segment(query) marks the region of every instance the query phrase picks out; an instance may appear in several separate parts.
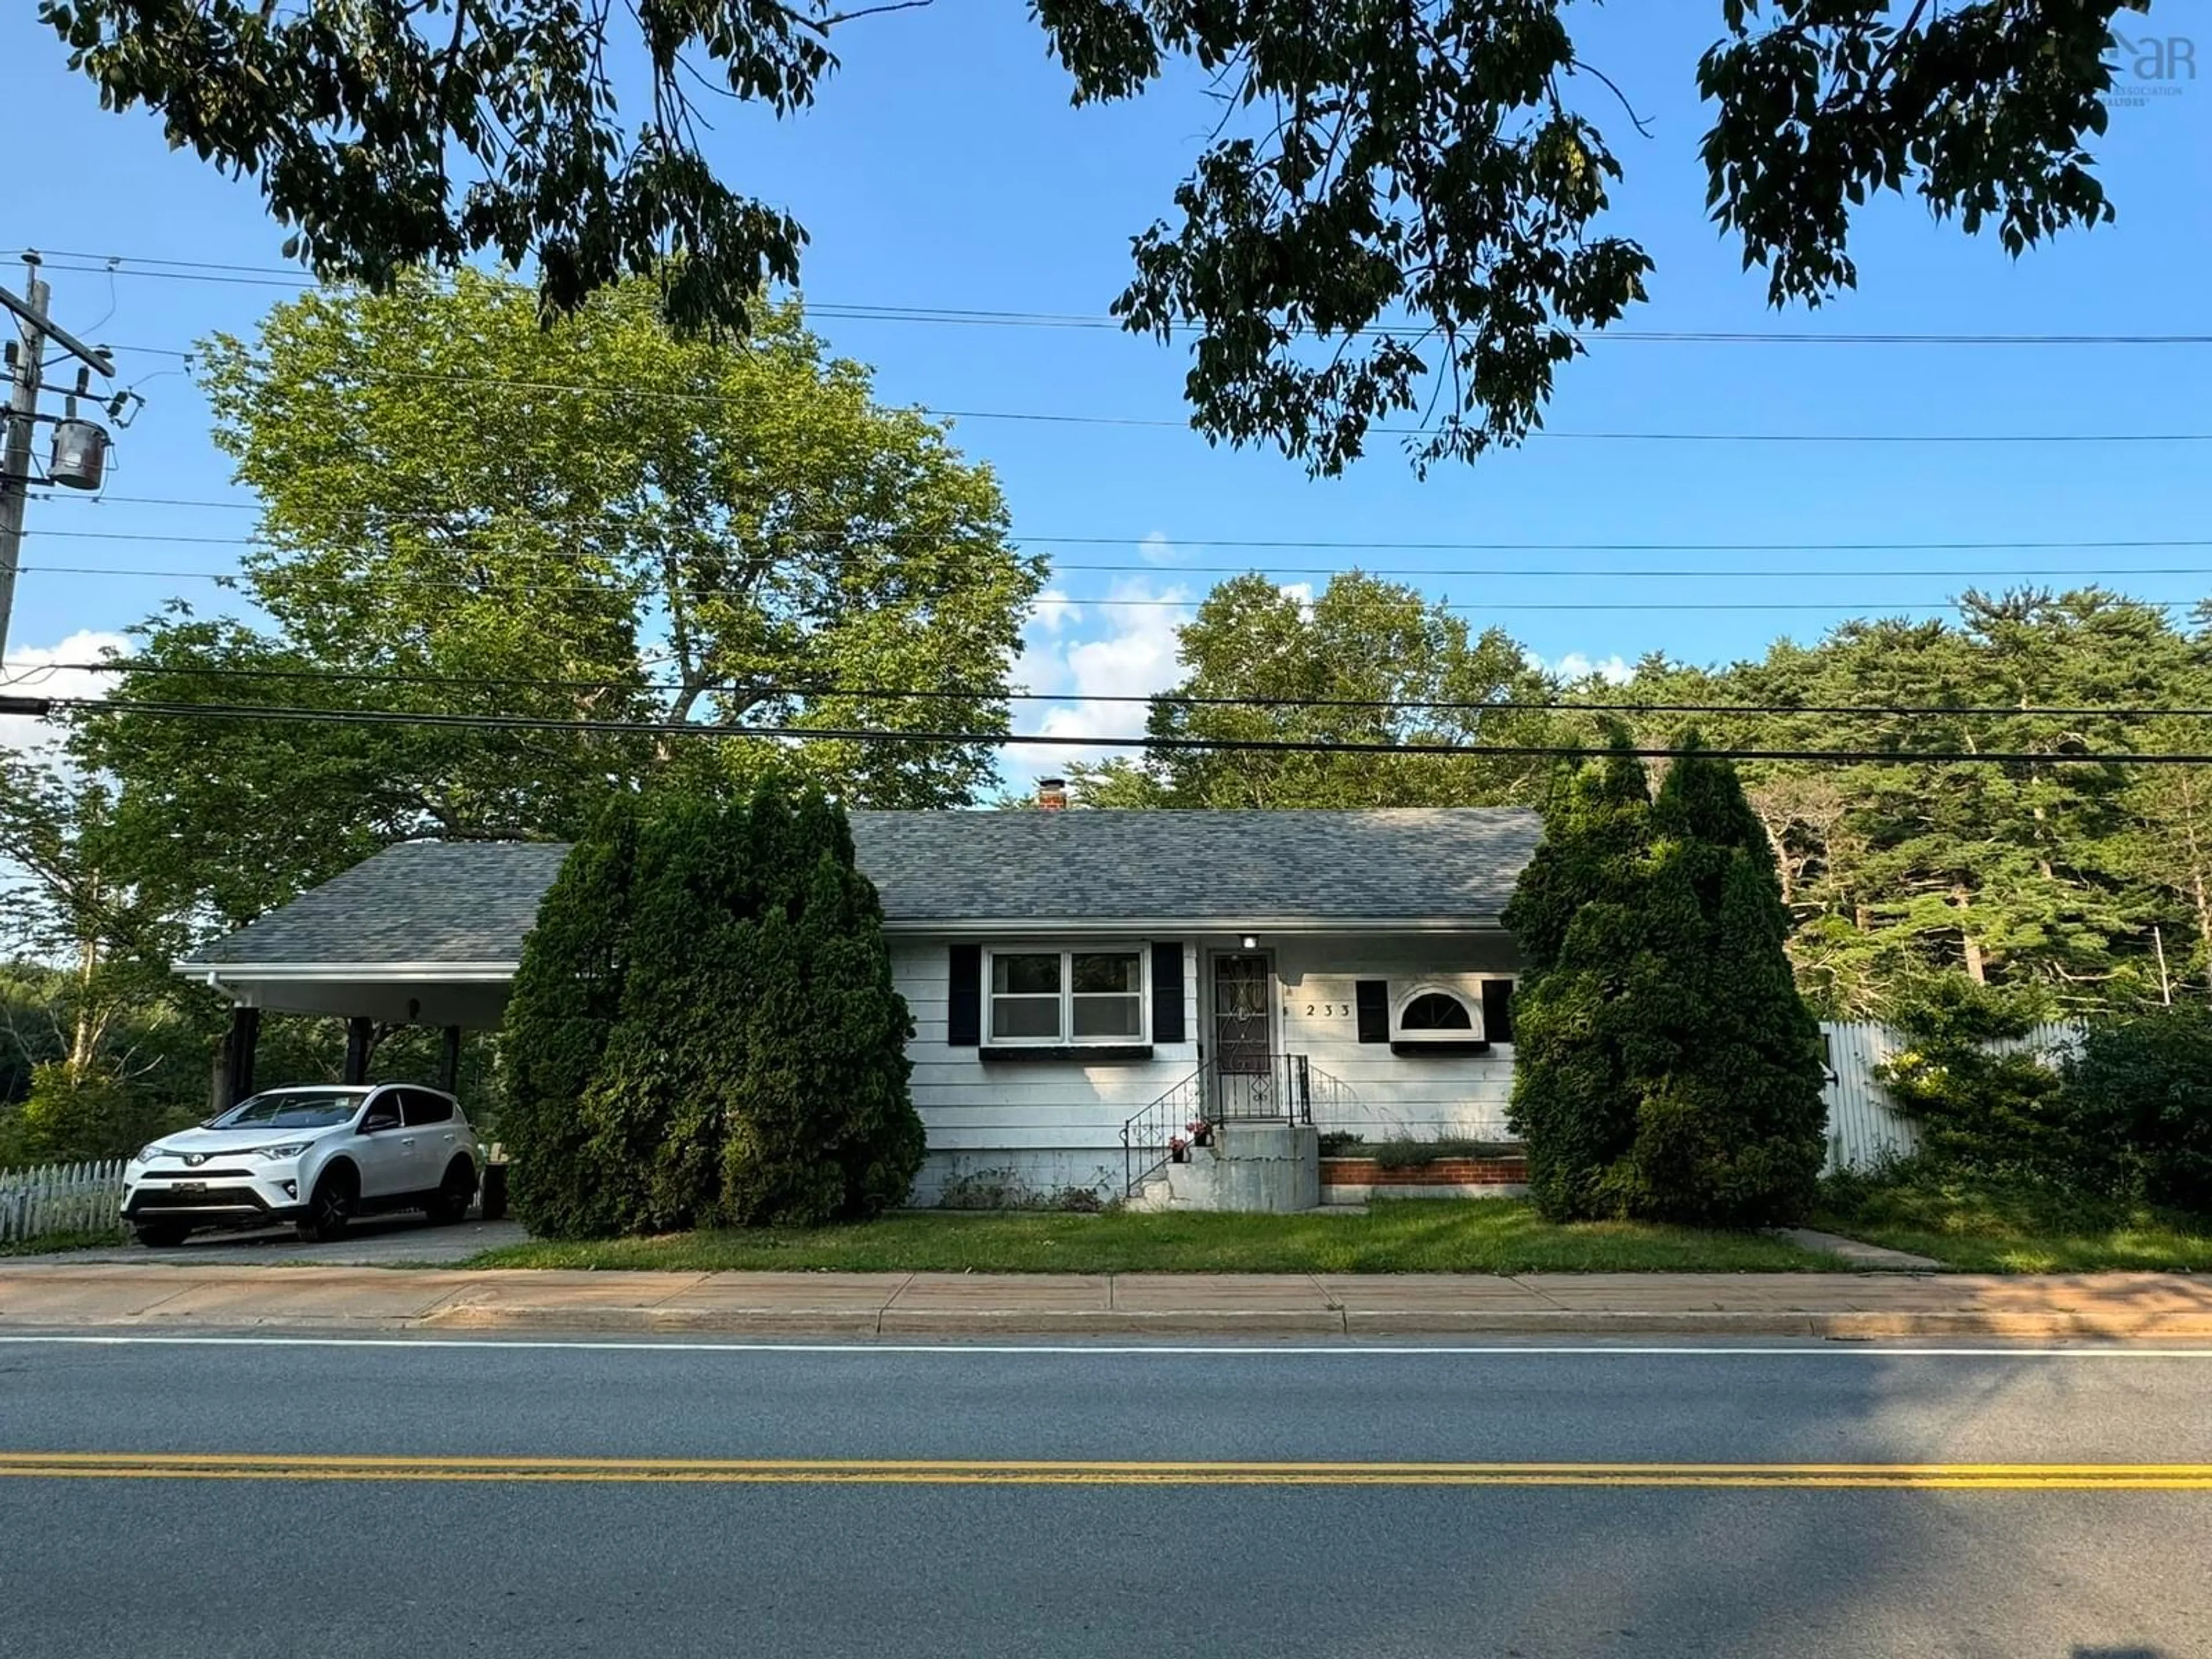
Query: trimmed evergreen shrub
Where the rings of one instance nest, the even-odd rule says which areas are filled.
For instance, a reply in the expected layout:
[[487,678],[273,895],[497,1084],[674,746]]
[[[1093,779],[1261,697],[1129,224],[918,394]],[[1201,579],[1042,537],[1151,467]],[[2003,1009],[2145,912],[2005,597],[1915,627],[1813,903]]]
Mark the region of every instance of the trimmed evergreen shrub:
[[630,908],[638,829],[639,803],[628,794],[615,797],[567,855],[527,936],[505,1014],[501,1046],[507,1076],[499,1131],[511,1161],[509,1197],[515,1213],[532,1231],[546,1237],[571,1237],[606,1231],[611,1224],[595,1161],[585,1156],[591,1133],[580,1107],[619,1021],[630,963]]
[[1785,945],[1790,930],[1771,848],[1729,764],[1694,751],[1674,762],[1653,806],[1652,951],[1663,968],[1650,1000],[1655,1072],[1632,1060],[1645,1079],[1634,1140],[1623,1172],[1625,1208],[1638,1216],[1709,1224],[1749,1225],[1796,1218],[1810,1208],[1826,1152],[1820,1028],[1798,993]]
[[2046,1056],[2021,1045],[2040,1011],[1996,988],[1978,985],[1960,973],[1930,975],[1915,987],[1912,1000],[1898,1010],[1893,1022],[1908,1044],[1875,1073],[1902,1114],[1916,1122],[1925,1161],[1949,1171],[1994,1178],[2076,1179],[2103,1186],[2114,1177],[2101,1152],[2074,1133],[2061,1101],[2062,1072]]
[[1503,919],[1517,942],[1523,971],[1515,994],[1516,1066],[1508,1122],[1527,1147],[1531,1197],[1541,1212],[1555,1220],[1599,1215],[1608,1206],[1600,1182],[1634,1139],[1636,1097],[1626,1064],[1621,1004],[1645,931],[1637,893],[1649,837],[1650,796],[1645,770],[1616,732],[1613,753],[1601,763],[1567,763],[1555,774],[1544,815],[1544,837],[1524,870]]
[[804,1224],[878,1213],[903,1198],[923,1158],[923,1129],[908,1092],[910,1015],[893,985],[877,895],[854,866],[849,825],[843,814],[811,795],[793,806],[773,783],[757,792],[752,806],[753,846],[769,878],[755,948],[754,993],[748,1013],[743,1079],[722,1158],[722,1194],[727,1215],[740,1224]]
[[[709,1224],[801,1224],[876,1213],[902,1200],[921,1161],[923,1133],[907,1092],[908,1014],[893,985],[874,889],[857,870],[844,811],[811,792],[795,803],[772,777],[743,802],[696,793],[665,794],[616,809],[570,857],[527,944],[507,1025],[517,1103],[510,1107],[517,1211],[533,1231],[552,1236],[661,1231]],[[605,901],[597,929],[578,919],[592,896]]]
[[1516,1069],[1510,1122],[1528,1146],[1532,1197],[1552,1218],[1620,1216],[1745,1226],[1793,1218],[1809,1206],[1826,1147],[1818,1027],[1797,994],[1784,945],[1789,928],[1771,853],[1730,766],[1699,753],[1679,759],[1654,804],[1643,772],[1618,736],[1612,756],[1571,769],[1556,786],[1546,817],[1546,838],[1505,915],[1525,959],[1516,1004]]
[[2212,1214],[2212,1009],[2188,1004],[2148,1010],[2135,1016],[2092,1024],[2064,1067],[2061,1103],[2069,1129],[2081,1144],[2124,1150],[2134,1184],[2150,1202]]

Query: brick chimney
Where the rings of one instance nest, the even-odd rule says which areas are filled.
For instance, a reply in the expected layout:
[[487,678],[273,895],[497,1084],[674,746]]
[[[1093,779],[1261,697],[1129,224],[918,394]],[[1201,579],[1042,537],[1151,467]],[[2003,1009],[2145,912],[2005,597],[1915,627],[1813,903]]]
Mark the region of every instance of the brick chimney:
[[1037,806],[1047,811],[1064,811],[1067,805],[1066,787],[1064,780],[1058,778],[1040,779],[1037,787]]

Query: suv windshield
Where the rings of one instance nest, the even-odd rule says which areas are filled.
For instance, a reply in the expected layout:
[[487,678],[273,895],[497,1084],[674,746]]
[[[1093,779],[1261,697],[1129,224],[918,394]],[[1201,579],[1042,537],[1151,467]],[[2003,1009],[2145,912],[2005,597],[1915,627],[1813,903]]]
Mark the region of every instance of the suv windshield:
[[211,1121],[208,1127],[221,1129],[247,1128],[322,1128],[336,1127],[349,1121],[359,1108],[364,1095],[359,1091],[335,1091],[270,1093],[252,1097]]

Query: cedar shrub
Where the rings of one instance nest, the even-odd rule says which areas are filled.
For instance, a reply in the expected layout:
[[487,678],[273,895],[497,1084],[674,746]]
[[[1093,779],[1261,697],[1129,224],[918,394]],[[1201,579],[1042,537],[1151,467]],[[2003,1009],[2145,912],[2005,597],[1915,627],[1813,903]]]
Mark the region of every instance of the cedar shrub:
[[1771,849],[1729,765],[1693,750],[1674,764],[1654,803],[1642,769],[1617,734],[1613,754],[1564,773],[1547,808],[1545,839],[1504,916],[1522,945],[1525,979],[1516,996],[1516,1066],[1510,1122],[1528,1146],[1532,1196],[1551,1218],[1622,1217],[1747,1226],[1794,1218],[1809,1206],[1825,1149],[1818,1026],[1799,997],[1784,947],[1789,926]]
[[796,799],[772,776],[743,799],[677,790],[617,805],[570,855],[528,941],[506,1029],[520,1111],[513,1112],[516,1210],[533,1231],[553,1237],[655,1232],[711,1224],[802,1224],[877,1213],[902,1200],[922,1159],[923,1132],[907,1091],[908,1012],[893,986],[875,890],[856,868],[844,811],[811,790]]

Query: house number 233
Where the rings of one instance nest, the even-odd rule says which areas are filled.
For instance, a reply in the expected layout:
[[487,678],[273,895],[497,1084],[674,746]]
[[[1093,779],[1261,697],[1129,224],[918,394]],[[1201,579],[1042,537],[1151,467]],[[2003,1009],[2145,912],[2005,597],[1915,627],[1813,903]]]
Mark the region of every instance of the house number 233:
[[1319,1004],[1310,1003],[1305,1006],[1304,1012],[1307,1017],[1339,1018],[1350,1016],[1354,1011],[1352,1003],[1323,1002]]

